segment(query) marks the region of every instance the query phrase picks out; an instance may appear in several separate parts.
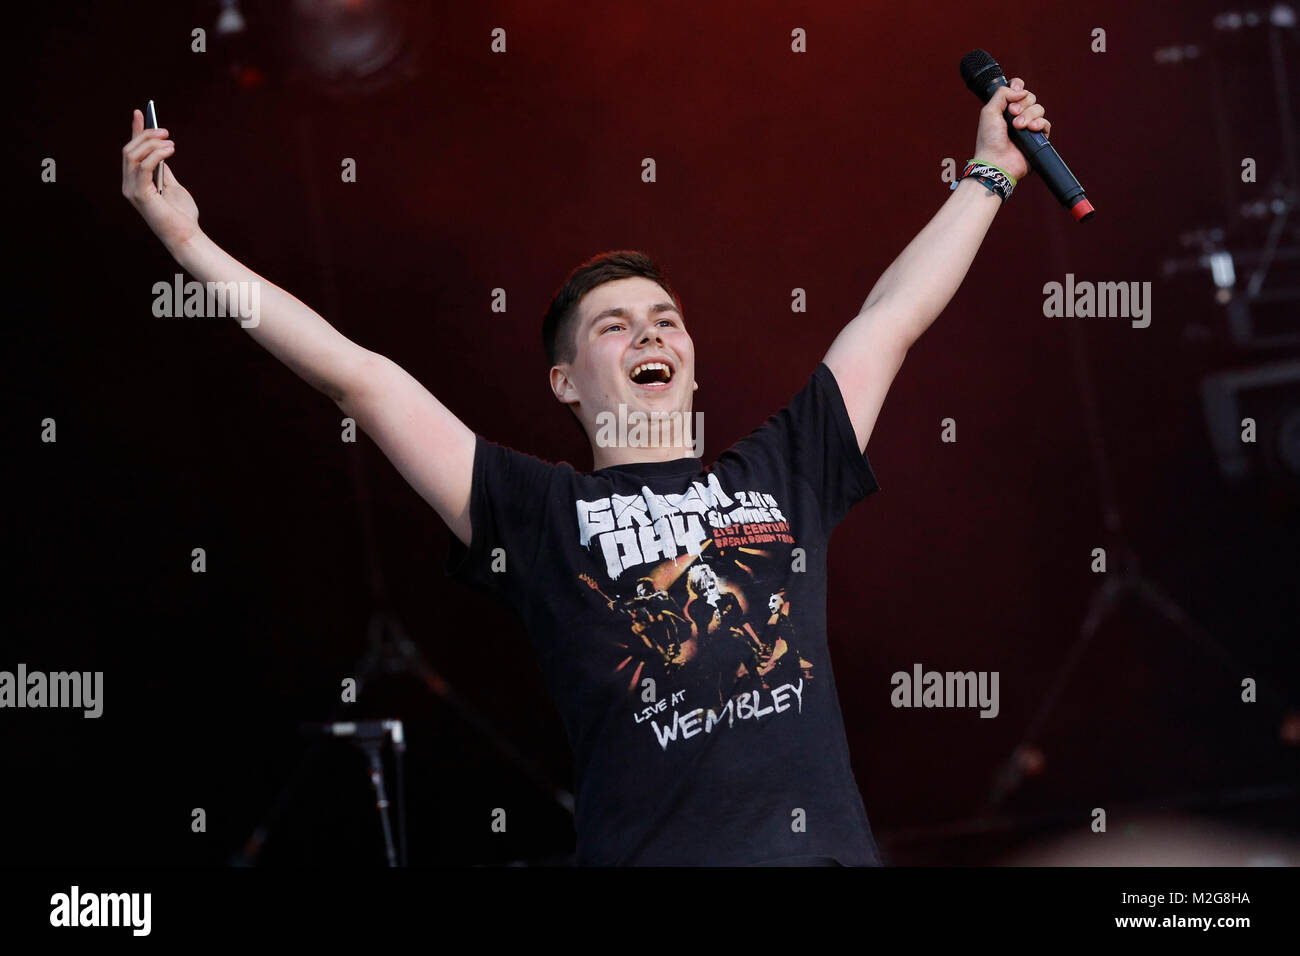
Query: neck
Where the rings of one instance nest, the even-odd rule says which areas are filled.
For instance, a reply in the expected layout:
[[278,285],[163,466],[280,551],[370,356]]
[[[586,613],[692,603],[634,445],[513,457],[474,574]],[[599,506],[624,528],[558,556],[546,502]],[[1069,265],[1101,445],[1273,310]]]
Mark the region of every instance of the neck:
[[638,410],[631,422],[621,419],[612,423],[602,421],[599,426],[587,426],[592,451],[593,470],[618,465],[648,462],[668,462],[690,457],[699,458],[703,451],[702,416],[688,409],[684,411],[646,413]]
[[665,445],[645,447],[621,446],[606,447],[592,443],[593,471],[611,466],[647,462],[666,462],[688,457],[699,457],[690,444],[682,445]]

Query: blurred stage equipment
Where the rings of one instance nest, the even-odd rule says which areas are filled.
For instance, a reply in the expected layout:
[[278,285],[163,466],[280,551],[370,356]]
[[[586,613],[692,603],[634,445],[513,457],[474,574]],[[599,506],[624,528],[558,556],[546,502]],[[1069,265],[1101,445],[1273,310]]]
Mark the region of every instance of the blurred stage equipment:
[[254,9],[254,22],[251,27],[240,5],[240,0],[221,0],[220,11],[213,27],[210,42],[210,62],[231,79],[238,91],[249,92],[263,87],[272,71],[272,65],[284,58],[273,49],[274,32],[263,18],[265,10]]
[[[358,703],[372,680],[385,675],[409,674],[447,705],[464,723],[475,729],[504,762],[511,765],[568,814],[574,813],[574,797],[566,790],[559,788],[470,705],[429,664],[394,616],[384,609],[387,602],[372,525],[368,487],[362,475],[358,459],[355,455],[353,474],[367,559],[372,599],[377,603],[369,621],[366,654],[347,672],[355,675]],[[403,756],[407,745],[401,720],[343,720],[345,708],[352,705],[338,704],[338,720],[321,724],[303,724],[303,728],[315,733],[320,739],[306,754],[266,815],[229,863],[234,866],[254,866],[268,838],[296,798],[308,769],[324,754],[331,737],[352,737],[366,753],[383,823],[389,865],[407,865],[406,825]],[[395,864],[384,793],[381,753],[384,737],[392,737],[397,773],[400,864]]]
[[[1213,18],[1214,41],[1196,52],[1206,54],[1195,68],[1203,72],[1215,126],[1224,197],[1223,223],[1188,231],[1178,238],[1186,254],[1165,260],[1164,277],[1209,272],[1216,302],[1225,308],[1228,341],[1249,354],[1300,348],[1300,185],[1295,96],[1287,58],[1300,56],[1300,36],[1294,7],[1280,3],[1257,9],[1223,11]],[[1221,476],[1232,485],[1256,480],[1277,497],[1294,500],[1300,489],[1300,360],[1280,358],[1262,365],[1227,369],[1208,375],[1200,384],[1204,414]],[[1235,107],[1247,98],[1265,108],[1258,93],[1271,90],[1276,119],[1264,124],[1253,109],[1249,114]],[[1279,156],[1262,154],[1261,129],[1281,144]],[[1255,442],[1242,440],[1243,418],[1255,419]],[[1181,62],[1166,50],[1156,61],[1167,65]],[[1252,175],[1243,180],[1245,158],[1256,160]]]
[[243,32],[246,28],[246,22],[242,13],[239,8],[238,0],[222,0],[221,9],[215,28],[217,35],[228,36]]
[[293,0],[291,32],[295,61],[308,84],[328,95],[340,98],[362,97],[412,77],[421,70],[421,54],[428,40],[429,5],[405,0]]
[[[1270,484],[1300,483],[1300,358],[1238,371],[1224,371],[1207,376],[1202,382],[1201,388],[1207,424],[1222,477],[1235,483],[1257,475]],[[1256,442],[1250,443],[1242,441],[1243,421],[1248,417],[1256,422]]]
[[[1265,27],[1279,123],[1267,135],[1281,137],[1284,158],[1266,170],[1269,186],[1240,183],[1241,157],[1254,155],[1257,148],[1230,143],[1226,132],[1231,115],[1221,94],[1225,84],[1210,77],[1218,119],[1222,168],[1231,171],[1235,185],[1271,193],[1261,206],[1258,194],[1238,210],[1240,220],[1271,216],[1268,232],[1259,249],[1231,252],[1223,228],[1205,230],[1194,235],[1202,253],[1192,259],[1165,263],[1165,277],[1186,269],[1208,270],[1218,291],[1215,299],[1228,304],[1233,342],[1240,347],[1269,348],[1300,343],[1300,274],[1265,287],[1266,276],[1279,262],[1300,263],[1300,232],[1296,224],[1297,176],[1296,126],[1285,65],[1284,43],[1297,40],[1292,8],[1279,3],[1267,11],[1216,18],[1215,30],[1236,29],[1219,23]],[[1245,665],[1193,619],[1163,587],[1141,573],[1138,558],[1128,540],[1097,411],[1096,389],[1077,321],[1067,325],[1105,521],[1110,570],[1089,604],[1082,626],[1016,748],[997,770],[976,823],[990,820],[997,807],[1030,775],[1040,772],[1046,759],[1036,745],[1080,660],[1107,617],[1128,597],[1156,611],[1191,643],[1235,673],[1260,673],[1260,667]],[[1211,376],[1204,384],[1205,408],[1223,474],[1238,475],[1248,468],[1240,436],[1242,408],[1258,407],[1261,442],[1290,479],[1300,478],[1300,362],[1292,361]],[[1157,62],[1168,65],[1194,61],[1196,70],[1215,69],[1217,43],[1199,42],[1164,48],[1156,53]],[[1280,329],[1262,330],[1261,305],[1285,303]],[[1058,271],[1065,272],[1064,246],[1057,221],[1048,220]],[[1235,289],[1238,266],[1254,268],[1244,290]],[[1258,129],[1258,117],[1253,109],[1247,119]],[[1272,703],[1282,721],[1286,707]]]
[[400,866],[407,866],[406,824],[405,815],[406,797],[403,781],[403,756],[405,752],[404,728],[401,720],[385,719],[350,722],[304,723],[300,726],[305,734],[345,738],[356,744],[367,757],[371,785],[376,797],[376,806],[379,813],[389,867],[399,866],[398,856],[394,849],[389,812],[389,803],[385,787],[381,751],[384,741],[391,738],[397,770],[398,785],[397,791],[400,816],[399,831],[401,845]]
[[396,86],[422,73],[441,8],[414,0],[295,0],[291,3],[243,5],[240,0],[223,0],[210,32],[211,63],[233,79],[239,89],[249,91],[284,80],[294,81],[300,88],[338,100],[357,100]]

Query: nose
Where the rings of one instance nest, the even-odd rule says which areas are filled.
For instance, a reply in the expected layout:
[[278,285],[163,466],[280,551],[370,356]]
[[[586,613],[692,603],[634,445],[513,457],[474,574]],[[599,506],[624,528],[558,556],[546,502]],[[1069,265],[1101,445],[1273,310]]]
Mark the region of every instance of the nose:
[[662,343],[662,339],[657,325],[652,321],[651,325],[643,331],[638,340],[638,345],[643,345],[653,341]]

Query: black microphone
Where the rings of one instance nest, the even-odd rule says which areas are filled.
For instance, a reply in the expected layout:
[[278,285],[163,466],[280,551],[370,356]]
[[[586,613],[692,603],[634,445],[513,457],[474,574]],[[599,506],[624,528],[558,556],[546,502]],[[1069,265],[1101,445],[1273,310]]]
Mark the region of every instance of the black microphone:
[[[1047,186],[1060,203],[1072,213],[1079,222],[1088,221],[1094,214],[1093,206],[1085,197],[1083,188],[1047,139],[1040,132],[1013,126],[1014,115],[1008,109],[1002,114],[1007,121],[1009,140],[1022,152],[1031,168],[1038,172]],[[976,49],[965,55],[960,62],[961,76],[967,87],[985,104],[994,96],[998,88],[1009,85],[1000,66],[986,50]]]

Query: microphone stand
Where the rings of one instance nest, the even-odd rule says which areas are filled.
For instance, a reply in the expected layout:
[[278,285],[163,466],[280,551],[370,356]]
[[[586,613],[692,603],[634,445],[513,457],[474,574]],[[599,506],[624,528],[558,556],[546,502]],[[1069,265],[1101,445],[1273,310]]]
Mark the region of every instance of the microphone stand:
[[[388,866],[393,868],[397,865],[388,811],[389,805],[384,785],[383,766],[380,752],[382,747],[382,738],[377,739],[364,739],[356,742],[366,755],[369,765],[369,777],[375,793],[384,839]],[[402,866],[406,866],[405,852],[403,850]],[[404,793],[399,802],[405,804]],[[402,830],[404,836],[404,826]]]
[[[395,719],[352,721],[350,722],[303,723],[302,728],[305,733],[347,738],[361,749],[367,759],[371,784],[376,798],[389,866],[407,866],[405,795],[403,783],[403,767],[405,747],[403,722]],[[388,812],[389,806],[384,784],[384,771],[381,755],[382,742],[391,737],[398,779],[399,810],[400,864],[396,861]]]

